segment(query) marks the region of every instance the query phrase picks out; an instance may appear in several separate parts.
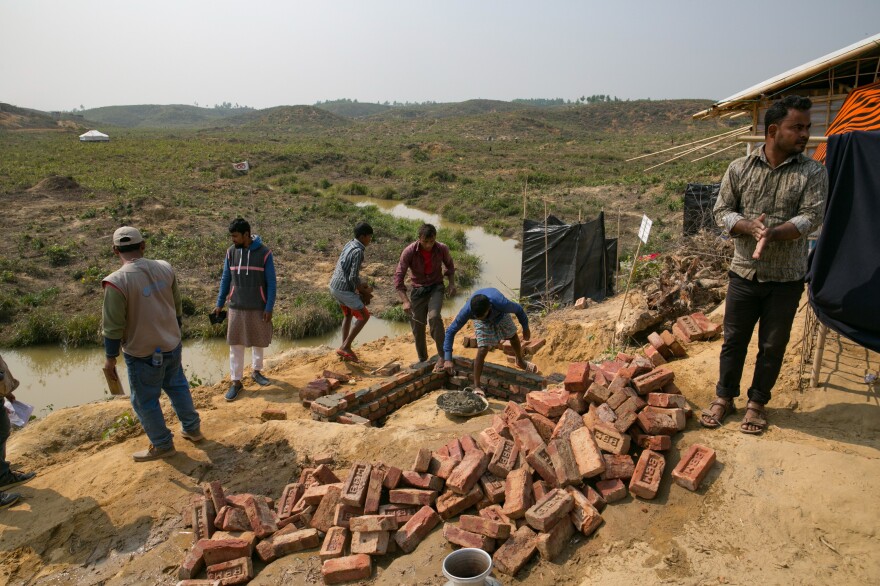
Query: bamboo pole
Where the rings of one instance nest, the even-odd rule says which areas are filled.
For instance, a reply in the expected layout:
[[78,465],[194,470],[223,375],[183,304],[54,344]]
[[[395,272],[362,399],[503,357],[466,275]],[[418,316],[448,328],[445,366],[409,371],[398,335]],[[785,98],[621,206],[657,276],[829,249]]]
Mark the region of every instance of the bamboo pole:
[[680,149],[688,146],[713,139],[722,136],[730,135],[748,128],[748,127],[741,128],[708,137],[694,141],[647,154],[641,155],[627,160],[624,162],[629,162],[643,158],[663,153],[668,151]]
[[621,243],[620,238],[621,216],[621,208],[622,207],[618,206],[617,223],[617,240],[616,253],[615,276],[615,292],[619,291],[619,281],[620,253]]
[[548,239],[548,211],[546,198],[544,198],[544,210],[545,228],[544,233],[545,249],[544,253],[545,259],[545,298],[549,304],[549,262]]
[[[736,135],[732,135],[719,138],[711,142],[700,145],[679,154],[667,160],[643,170],[643,173],[653,169],[683,157],[696,151],[721,141],[738,136]],[[747,132],[750,128],[744,128],[739,131],[740,134]]]
[[696,162],[712,156],[713,155],[720,153],[734,147],[739,146],[739,143],[735,143],[721,149],[715,151],[707,155],[705,155],[696,159],[691,160],[690,162]]
[[637,249],[633,259],[633,263],[632,267],[627,284],[623,301],[617,321],[618,324],[622,317],[623,312],[627,301],[628,293],[634,273],[635,269],[638,259],[640,250],[642,243],[641,239],[639,239]]
[[810,387],[817,387],[820,373],[827,333],[827,327],[823,324],[819,324],[818,337],[813,359],[813,364],[810,381]]
[[524,182],[523,193],[523,220],[527,219],[527,184],[528,178],[527,180],[527,176]]

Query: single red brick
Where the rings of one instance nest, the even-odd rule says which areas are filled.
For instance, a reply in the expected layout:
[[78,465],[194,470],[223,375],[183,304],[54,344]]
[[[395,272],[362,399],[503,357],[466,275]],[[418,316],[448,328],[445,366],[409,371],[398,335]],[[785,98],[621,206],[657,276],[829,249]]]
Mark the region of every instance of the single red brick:
[[203,551],[197,541],[188,551],[181,565],[178,570],[178,578],[181,580],[191,579],[201,571],[205,566]]
[[260,417],[262,421],[277,420],[287,420],[287,415],[286,411],[279,409],[264,409],[261,413]]
[[389,492],[389,502],[396,504],[422,505],[423,506],[432,504],[437,498],[437,491],[416,489],[394,489]]
[[326,533],[333,524],[335,513],[336,505],[340,503],[341,488],[335,485],[329,485],[327,493],[321,501],[310,522],[310,526],[322,532]]
[[581,475],[570,442],[566,439],[557,439],[550,442],[547,446],[546,450],[550,457],[557,474],[558,485],[562,486],[579,483],[581,479]]
[[307,549],[315,548],[321,543],[317,529],[312,528],[286,532],[280,531],[271,537],[260,542],[257,546],[257,553],[261,560],[268,563],[286,555]]
[[635,464],[632,457],[626,454],[621,455],[609,454],[602,454],[606,465],[606,469],[601,476],[602,480],[617,479],[622,479],[627,480],[631,478],[635,468]]
[[372,575],[372,562],[370,556],[365,554],[356,554],[348,556],[325,560],[322,566],[322,574],[325,584],[331,585],[358,580],[366,580]]
[[517,466],[519,457],[519,450],[513,441],[502,439],[488,464],[488,470],[498,478],[506,478],[509,472]]
[[388,531],[379,531],[367,532],[353,531],[351,539],[351,554],[383,555],[387,552],[390,539],[390,535]]
[[[671,326],[671,332],[677,341],[683,344],[689,344],[697,340],[695,338],[691,337],[691,333],[684,327],[677,322]],[[698,330],[701,335],[702,332]]]
[[639,427],[647,434],[652,435],[671,435],[684,429],[686,425],[686,417],[685,412],[681,409],[665,409],[657,407],[648,406],[639,413],[638,418]]
[[593,436],[598,447],[603,451],[614,454],[624,454],[628,453],[630,445],[630,436],[620,432],[612,426],[600,423],[595,426],[593,430]]
[[488,469],[489,458],[485,453],[477,449],[467,453],[463,459],[446,480],[446,487],[451,490],[460,494],[468,494],[476,485],[480,478]]
[[546,391],[535,391],[528,393],[526,398],[527,404],[537,412],[546,417],[552,419],[559,418],[567,408],[567,395],[551,390]]
[[501,572],[513,576],[527,563],[537,550],[537,535],[527,526],[522,526],[496,551],[493,557],[494,566]]
[[197,544],[202,550],[204,561],[206,565],[212,565],[240,558],[241,557],[247,557],[251,555],[250,542],[239,539],[207,539],[201,541]]
[[588,485],[585,484],[583,492],[589,503],[599,512],[603,511],[607,504],[603,497],[594,489]]
[[318,465],[323,464],[330,464],[334,463],[334,455],[330,452],[322,452],[313,456],[313,462]]
[[626,497],[627,491],[626,486],[621,479],[617,478],[615,479],[598,481],[596,484],[596,489],[602,497],[607,503],[615,502]]
[[535,411],[528,410],[529,419],[533,424],[541,439],[545,443],[549,441],[555,428],[555,422],[549,418]]
[[570,512],[573,506],[573,501],[572,496],[565,491],[557,488],[552,490],[545,495],[526,511],[525,516],[527,523],[533,528],[539,531],[548,531],[557,523]]
[[341,496],[342,503],[358,507],[363,507],[369,485],[370,474],[372,470],[372,466],[368,463],[364,462],[356,462],[352,468],[343,486]]
[[665,330],[661,333],[661,337],[672,353],[674,357],[682,358],[687,356],[687,352],[681,344],[669,330]]
[[333,525],[348,528],[350,519],[363,515],[363,509],[360,507],[355,507],[342,503],[340,503],[336,506]]
[[536,502],[541,500],[545,495],[553,489],[545,482],[547,481],[539,480],[532,483],[532,487],[534,499]]
[[247,515],[254,533],[259,538],[263,538],[273,533],[278,530],[276,518],[274,512],[270,509],[265,500],[251,496],[244,503],[244,510]]
[[647,395],[647,403],[651,406],[665,408],[687,408],[688,404],[686,398],[680,394],[672,394],[653,392]]
[[615,410],[624,402],[626,401],[628,397],[626,393],[621,389],[623,388],[618,388],[612,392],[605,404],[612,409]]
[[666,368],[657,368],[648,373],[635,378],[633,384],[640,395],[644,395],[651,392],[658,390],[666,384],[674,380],[674,373]]
[[655,451],[665,451],[670,449],[672,445],[671,437],[667,435],[651,435],[645,434],[635,426],[630,432],[634,443],[644,449],[649,449]]
[[206,497],[210,498],[212,501],[215,513],[219,511],[222,507],[226,505],[226,501],[224,492],[221,481],[211,481],[206,487]]
[[339,478],[335,474],[326,464],[321,464],[315,468],[312,474],[321,484],[333,484],[341,482]]
[[700,312],[694,312],[690,316],[700,328],[703,332],[705,337],[704,339],[710,339],[720,333],[722,326],[713,322],[702,313]]
[[481,449],[488,454],[494,452],[496,448],[496,444],[505,439],[494,428],[490,427],[481,431],[477,436],[476,440]]
[[479,447],[474,438],[470,434],[465,434],[459,438],[459,442],[465,455],[466,455],[470,452],[477,451],[482,451]]
[[650,344],[648,344],[643,347],[643,351],[646,357],[654,367],[658,367],[662,365],[667,363],[667,361],[659,351]]
[[307,505],[317,505],[323,500],[332,487],[342,488],[340,484],[316,484],[306,488],[302,495],[300,500]]
[[572,498],[573,506],[569,517],[576,529],[586,536],[591,534],[602,524],[603,520],[598,510],[592,506],[585,495],[574,487],[566,487],[567,492]]
[[590,373],[590,364],[587,362],[575,362],[569,364],[568,371],[564,383],[565,389],[570,392],[583,392],[587,390]]
[[440,456],[439,454],[435,454],[435,456],[432,460],[432,464],[429,470],[430,473],[444,480],[448,479],[458,465],[460,461],[447,456]]
[[[507,516],[503,511],[502,505],[491,505],[479,510],[479,516],[495,522],[508,525],[510,529],[509,535],[516,531],[518,526],[516,521]],[[520,522],[525,522],[523,517]]]
[[495,540],[482,534],[469,531],[450,523],[444,523],[443,535],[446,540],[453,544],[468,548],[476,548],[490,553],[495,550]]
[[570,434],[568,439],[571,445],[572,450],[576,462],[579,475],[584,478],[589,478],[601,474],[605,468],[605,464],[600,451],[600,448],[594,438],[594,433],[585,427],[581,427]]
[[503,416],[508,426],[510,426],[513,422],[523,418],[527,418],[527,414],[523,407],[518,403],[513,401],[509,401],[504,409]]
[[464,451],[459,440],[457,438],[450,441],[446,446],[449,453],[449,457],[455,460],[460,462],[464,457]]
[[606,423],[612,424],[616,421],[617,417],[616,413],[606,404],[598,405],[595,409],[596,414],[599,420]]
[[505,486],[505,503],[503,508],[503,512],[512,519],[522,518],[526,511],[533,505],[531,480],[529,472],[523,468],[519,468],[514,470],[507,476]]
[[461,529],[489,537],[495,539],[506,540],[510,535],[511,531],[511,527],[509,523],[502,521],[489,519],[482,516],[472,515],[462,515],[459,520]]
[[553,526],[548,532],[539,534],[537,542],[537,549],[542,558],[548,561],[555,560],[564,550],[576,530],[568,515]]
[[504,479],[496,476],[489,471],[480,478],[479,485],[483,493],[486,500],[490,503],[494,504],[503,502],[504,498],[505,483]]
[[594,382],[589,387],[585,394],[585,399],[591,403],[600,404],[605,402],[610,396],[611,392],[607,387]]
[[430,532],[440,521],[439,515],[430,506],[423,506],[407,523],[394,534],[394,539],[399,547],[406,553],[411,553],[417,546]]
[[331,559],[343,557],[345,554],[345,550],[348,545],[350,538],[350,534],[349,530],[342,527],[334,527],[330,528],[325,537],[319,555],[320,559],[324,561]]
[[543,480],[547,482],[550,486],[554,487],[558,486],[558,478],[556,469],[545,445],[527,455],[526,461]]
[[193,506],[191,512],[191,524],[193,531],[193,544],[202,539],[209,539],[213,533],[214,527],[214,519],[209,513],[207,501],[204,497],[200,497],[199,504]]
[[716,460],[716,452],[712,449],[704,445],[698,444],[692,444],[672,472],[673,481],[677,484],[691,491],[696,491],[711,469]]
[[375,467],[371,470],[369,483],[364,505],[364,514],[374,514],[378,512],[382,494],[383,482],[385,475],[384,471]]
[[402,471],[402,483],[406,486],[423,490],[431,490],[439,492],[443,490],[444,486],[444,480],[434,475],[426,473],[421,473],[410,471]]
[[398,523],[398,527],[402,526],[420,510],[421,505],[386,504],[388,505],[380,505],[379,514],[382,515],[393,515],[396,519]]
[[380,462],[373,465],[384,472],[383,487],[390,490],[396,488],[400,481],[402,470],[399,468],[393,466],[389,466]]
[[517,420],[510,423],[510,429],[516,443],[521,451],[527,455],[531,452],[545,445],[545,443],[538,432],[531,420],[526,415],[526,418]]
[[294,507],[304,493],[304,486],[300,483],[292,483],[285,486],[280,497],[277,502],[276,514],[278,519],[283,519],[292,516]]
[[652,332],[647,338],[649,343],[655,350],[661,354],[664,359],[668,360],[672,358],[673,356],[672,352],[660,334],[656,332]]
[[367,532],[386,531],[396,531],[398,528],[398,522],[396,517],[393,515],[366,515],[353,518],[349,521],[349,528],[353,531]]
[[665,459],[661,454],[648,450],[644,450],[640,456],[629,484],[629,490],[634,495],[646,499],[652,499],[656,497],[665,467]]
[[577,429],[584,427],[583,419],[579,413],[570,408],[563,413],[553,431],[550,438],[551,440],[570,436],[571,433]]
[[464,495],[459,494],[452,491],[446,491],[437,498],[436,503],[436,508],[441,518],[446,520],[455,516],[479,503],[484,498],[483,491],[476,485],[468,494]]
[[230,586],[247,583],[254,577],[253,565],[250,557],[244,557],[213,565],[207,567],[207,578],[210,580],[219,580],[221,586]]
[[492,419],[492,423],[491,428],[495,430],[500,436],[506,439],[512,439],[508,424],[505,418],[501,415],[494,415]]

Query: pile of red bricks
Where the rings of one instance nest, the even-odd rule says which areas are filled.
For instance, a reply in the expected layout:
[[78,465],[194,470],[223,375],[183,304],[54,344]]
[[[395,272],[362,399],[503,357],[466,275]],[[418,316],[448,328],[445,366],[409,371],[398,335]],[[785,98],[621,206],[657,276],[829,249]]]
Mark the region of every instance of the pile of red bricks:
[[690,315],[679,317],[673,325],[670,331],[654,332],[648,335],[648,342],[642,350],[655,366],[660,366],[670,360],[687,356],[684,345],[696,341],[713,339],[720,332],[721,326],[711,322],[702,312],[696,312]]

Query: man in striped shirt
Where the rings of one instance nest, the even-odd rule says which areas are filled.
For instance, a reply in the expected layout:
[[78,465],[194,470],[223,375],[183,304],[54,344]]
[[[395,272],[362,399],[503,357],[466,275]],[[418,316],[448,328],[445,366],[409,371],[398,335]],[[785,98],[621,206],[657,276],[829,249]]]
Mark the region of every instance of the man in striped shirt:
[[[348,242],[342,250],[329,284],[330,293],[340,305],[344,316],[342,327],[342,344],[335,352],[346,361],[359,362],[351,347],[354,340],[369,320],[370,314],[363,300],[363,296],[370,295],[371,287],[360,279],[359,272],[363,261],[365,249],[373,239],[373,229],[367,222],[359,222],[354,228],[354,239]],[[356,319],[352,328],[352,316]]]
[[726,416],[735,411],[734,399],[740,395],[740,382],[751,337],[758,322],[758,350],[744,418],[740,426],[742,433],[761,434],[767,427],[765,407],[780,372],[794,317],[803,292],[807,265],[807,236],[820,222],[828,181],[824,166],[803,154],[810,134],[810,100],[799,96],[788,96],[772,104],[765,114],[765,144],[750,155],[732,162],[723,178],[714,211],[715,220],[734,239],[735,250],[730,269],[724,320],[724,342],[720,356],[719,380],[716,386],[716,398],[702,414],[701,422],[705,427],[718,428]]

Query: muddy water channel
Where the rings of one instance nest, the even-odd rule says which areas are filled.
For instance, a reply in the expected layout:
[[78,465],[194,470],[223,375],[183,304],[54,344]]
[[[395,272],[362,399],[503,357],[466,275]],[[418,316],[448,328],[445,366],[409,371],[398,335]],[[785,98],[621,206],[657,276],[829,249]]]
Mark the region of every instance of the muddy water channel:
[[[40,417],[53,410],[109,398],[102,370],[104,360],[102,347],[67,349],[51,346],[20,349],[2,349],[2,355],[21,384],[15,397],[35,407],[34,414]],[[363,197],[348,197],[357,206],[376,206],[393,216],[431,223],[439,228],[464,230],[467,237],[468,251],[481,257],[481,272],[474,286],[468,290],[459,289],[460,293],[456,298],[445,300],[443,316],[454,316],[473,289],[490,286],[497,288],[507,295],[515,295],[520,283],[521,251],[516,240],[503,238],[486,233],[483,229],[444,221],[440,216],[424,212],[397,202]],[[228,348],[223,337],[205,340],[184,340],[183,363],[187,377],[192,381],[212,385],[228,374]],[[276,336],[266,354],[267,359],[291,349],[327,345],[333,347],[340,343],[341,335],[339,329],[321,336],[297,340],[282,339]],[[374,316],[359,336],[356,344],[374,340],[384,336],[394,336],[409,333],[409,324],[383,320]],[[124,360],[119,359],[118,368],[127,393],[128,385]],[[250,352],[246,356],[249,365]]]

